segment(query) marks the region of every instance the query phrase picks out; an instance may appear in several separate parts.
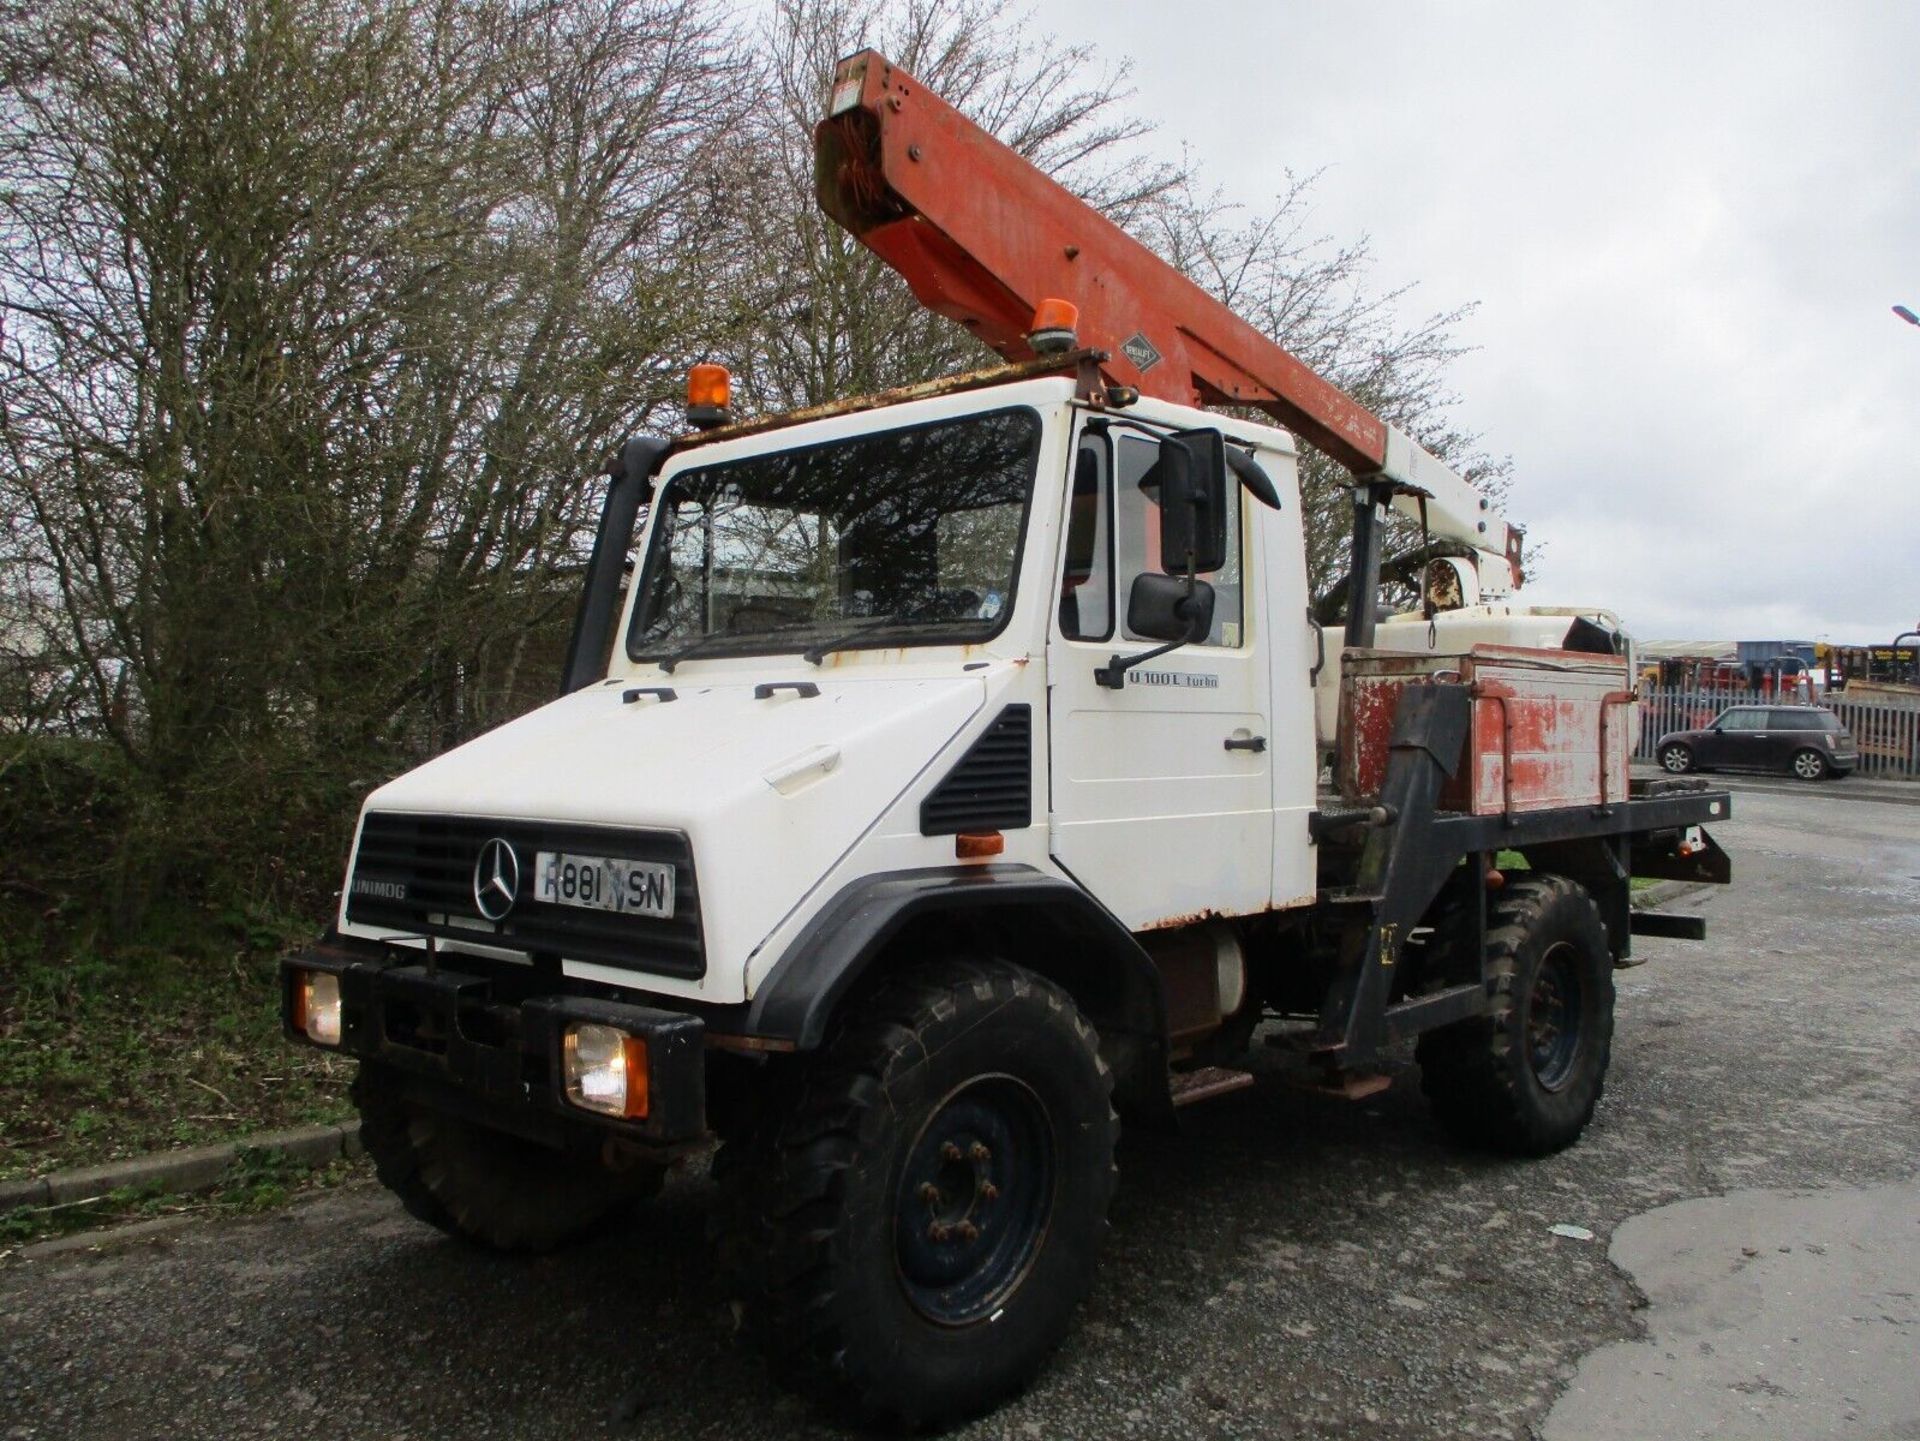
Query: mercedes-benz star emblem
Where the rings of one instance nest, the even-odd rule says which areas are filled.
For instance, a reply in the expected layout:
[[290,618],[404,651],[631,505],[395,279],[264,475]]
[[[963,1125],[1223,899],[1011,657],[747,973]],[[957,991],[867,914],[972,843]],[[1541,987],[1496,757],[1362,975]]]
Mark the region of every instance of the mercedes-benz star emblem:
[[491,921],[498,922],[506,916],[516,902],[520,881],[519,861],[510,843],[496,836],[483,844],[474,867],[472,889],[475,903],[481,915]]

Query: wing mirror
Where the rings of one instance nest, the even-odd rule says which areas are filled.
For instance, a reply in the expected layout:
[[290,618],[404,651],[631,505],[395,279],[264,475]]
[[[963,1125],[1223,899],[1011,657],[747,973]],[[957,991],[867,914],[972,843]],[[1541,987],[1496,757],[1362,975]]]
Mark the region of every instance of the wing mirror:
[[1135,578],[1130,591],[1127,612],[1127,626],[1134,634],[1153,640],[1189,643],[1203,640],[1211,629],[1215,600],[1214,588],[1205,581],[1194,581],[1190,592],[1187,581],[1174,576],[1144,572]]
[[1156,648],[1129,656],[1113,655],[1106,666],[1095,668],[1095,680],[1102,688],[1124,689],[1126,671],[1186,644],[1204,640],[1211,629],[1216,596],[1212,585],[1191,577],[1143,572],[1134,579],[1128,599],[1127,626],[1134,634],[1164,642]]
[[1138,484],[1143,492],[1157,500],[1160,512],[1161,569],[1168,575],[1204,574],[1222,569],[1227,561],[1229,492],[1228,473],[1232,473],[1258,502],[1274,510],[1280,506],[1277,490],[1260,464],[1239,448],[1227,445],[1220,430],[1204,428],[1175,433],[1161,440],[1158,455]]
[[1218,431],[1200,430],[1179,433],[1161,440],[1156,459],[1139,481],[1141,491],[1157,501],[1160,523],[1161,568],[1167,575],[1193,575],[1222,569],[1226,559],[1226,468],[1223,439]]
[[1278,510],[1279,496],[1269,476],[1254,458],[1227,444],[1220,430],[1201,428],[1161,437],[1155,459],[1138,482],[1141,491],[1156,501],[1159,513],[1160,573],[1144,572],[1135,578],[1128,599],[1127,628],[1135,635],[1164,642],[1157,648],[1131,656],[1114,655],[1094,672],[1098,685],[1122,690],[1127,670],[1183,645],[1203,641],[1211,631],[1215,601],[1214,587],[1196,577],[1224,569],[1228,561],[1229,470],[1261,504]]

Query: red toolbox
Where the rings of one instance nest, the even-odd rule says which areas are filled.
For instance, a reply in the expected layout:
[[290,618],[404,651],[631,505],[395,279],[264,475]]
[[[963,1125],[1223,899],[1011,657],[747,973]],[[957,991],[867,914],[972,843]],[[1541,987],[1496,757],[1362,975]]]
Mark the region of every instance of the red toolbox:
[[1480,815],[1606,804],[1626,798],[1635,719],[1629,662],[1623,656],[1478,644],[1465,653],[1435,654],[1350,650],[1343,658],[1338,739],[1337,779],[1343,798],[1353,803],[1377,795],[1386,772],[1390,737],[1401,690],[1408,685],[1444,683],[1468,686],[1474,703],[1467,752],[1441,796],[1441,809]]

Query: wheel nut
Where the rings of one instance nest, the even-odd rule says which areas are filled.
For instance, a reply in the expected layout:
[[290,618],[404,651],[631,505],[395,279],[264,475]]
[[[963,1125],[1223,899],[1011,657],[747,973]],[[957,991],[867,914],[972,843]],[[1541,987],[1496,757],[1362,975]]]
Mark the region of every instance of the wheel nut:
[[955,1229],[960,1240],[964,1243],[971,1243],[978,1238],[979,1230],[972,1222],[962,1220]]
[[984,1143],[976,1142],[972,1145],[969,1153],[970,1159],[976,1163],[983,1164],[991,1160],[991,1153]]
[[929,1225],[927,1232],[928,1238],[937,1243],[943,1243],[948,1240],[952,1233],[952,1228],[943,1223],[936,1222]]
[[925,1182],[919,1188],[917,1194],[922,1201],[930,1205],[938,1205],[942,1198],[938,1186],[931,1182]]
[[981,1200],[991,1202],[997,1199],[1000,1193],[998,1188],[993,1182],[982,1182],[978,1189],[978,1194]]
[[940,1153],[943,1160],[954,1162],[962,1159],[962,1152],[956,1143],[949,1141],[942,1144]]

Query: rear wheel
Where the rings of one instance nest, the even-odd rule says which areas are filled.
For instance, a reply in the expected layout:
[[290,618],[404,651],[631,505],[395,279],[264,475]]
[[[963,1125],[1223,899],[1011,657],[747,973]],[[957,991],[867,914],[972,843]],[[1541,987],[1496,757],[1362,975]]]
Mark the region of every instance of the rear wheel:
[[543,1252],[586,1235],[617,1214],[659,1193],[667,1168],[641,1159],[617,1168],[607,1165],[604,1148],[590,1143],[579,1150],[556,1150],[405,1099],[396,1073],[364,1062],[352,1086],[352,1097],[361,1117],[361,1139],[379,1178],[415,1218],[486,1248],[509,1252]]
[[1794,754],[1791,764],[1793,774],[1805,781],[1819,781],[1828,774],[1829,766],[1825,758],[1819,751],[1811,749],[1801,749]]
[[1417,1052],[1423,1088],[1437,1117],[1458,1139],[1513,1154],[1544,1155],[1568,1146],[1584,1130],[1601,1095],[1609,1059],[1614,1001],[1612,956],[1599,912],[1585,889],[1564,877],[1542,875],[1512,882],[1489,910],[1485,974],[1492,1005],[1491,1014],[1423,1035]]
[[1004,963],[955,961],[918,969],[889,981],[854,1012],[755,1128],[728,1143],[714,1165],[723,1196],[716,1220],[723,1272],[778,1380],[862,1424],[937,1428],[984,1411],[1025,1387],[1064,1337],[1090,1283],[1115,1178],[1111,1075],[1098,1056],[1095,1034],[1063,991],[1036,976]]
[[1672,743],[1662,748],[1659,754],[1659,761],[1663,768],[1670,773],[1681,774],[1688,772],[1693,768],[1693,757],[1690,748],[1681,743]]

